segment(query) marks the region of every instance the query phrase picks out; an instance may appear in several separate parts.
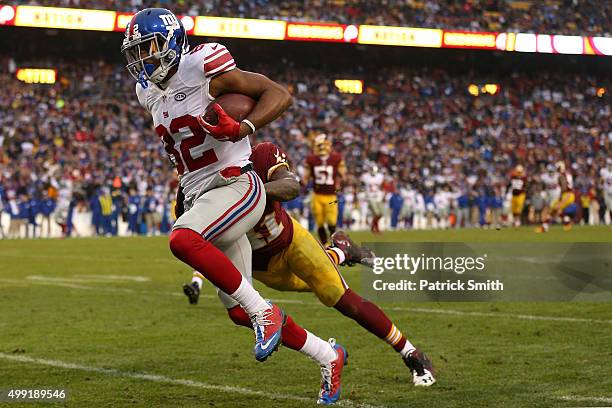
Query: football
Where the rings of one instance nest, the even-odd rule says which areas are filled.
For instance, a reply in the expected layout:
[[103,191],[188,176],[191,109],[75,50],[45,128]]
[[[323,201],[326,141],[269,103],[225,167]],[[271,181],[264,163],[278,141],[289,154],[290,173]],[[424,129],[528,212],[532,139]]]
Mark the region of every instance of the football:
[[218,97],[209,104],[206,108],[203,116],[205,121],[212,125],[218,124],[218,118],[216,113],[212,107],[215,103],[219,104],[229,116],[239,122],[246,118],[255,106],[256,102],[254,99],[246,95],[234,93],[227,94],[224,94]]

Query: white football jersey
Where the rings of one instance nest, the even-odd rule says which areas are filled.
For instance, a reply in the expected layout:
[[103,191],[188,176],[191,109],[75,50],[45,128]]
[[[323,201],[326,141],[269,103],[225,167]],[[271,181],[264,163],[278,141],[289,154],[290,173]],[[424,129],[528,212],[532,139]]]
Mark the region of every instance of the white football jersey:
[[403,207],[404,207],[408,210],[413,210],[415,206],[416,196],[416,191],[410,188],[401,188],[400,190],[400,194],[403,199]]
[[66,185],[61,187],[58,189],[57,202],[56,208],[61,210],[65,210],[69,208],[72,197],[72,190],[71,186]]
[[381,173],[372,174],[370,173],[364,173],[361,178],[361,181],[365,184],[367,195],[370,200],[381,201],[384,199],[384,194],[382,190],[382,184],[384,180],[384,175]]
[[572,188],[573,190],[573,176],[570,172],[566,172],[561,174],[564,176],[567,183],[567,188],[571,190]]
[[425,210],[425,201],[423,195],[419,192],[418,191],[415,195],[414,204],[414,211],[418,213],[419,212],[424,212]]
[[555,172],[555,173],[551,174],[548,172],[546,172],[541,175],[542,182],[544,183],[546,189],[549,190],[556,190],[560,188],[559,181],[559,174]]
[[444,210],[448,210],[450,206],[450,197],[448,193],[444,191],[440,191],[434,194],[434,203],[437,209]]
[[612,171],[610,171],[607,167],[600,169],[600,175],[603,180],[603,181],[604,187],[603,185],[604,191],[608,194],[612,194]]
[[231,166],[243,166],[249,163],[251,148],[248,136],[236,143],[219,141],[207,133],[198,123],[197,117],[203,114],[208,104],[215,99],[209,93],[210,81],[217,75],[230,71],[236,67],[233,57],[223,45],[216,43],[206,43],[195,47],[189,52],[182,55],[177,71],[166,83],[167,89],[161,89],[156,85],[148,82],[144,88],[139,82],[136,86],[136,91],[139,102],[152,116],[156,132],[181,178],[180,183],[186,197],[198,191],[214,173]]

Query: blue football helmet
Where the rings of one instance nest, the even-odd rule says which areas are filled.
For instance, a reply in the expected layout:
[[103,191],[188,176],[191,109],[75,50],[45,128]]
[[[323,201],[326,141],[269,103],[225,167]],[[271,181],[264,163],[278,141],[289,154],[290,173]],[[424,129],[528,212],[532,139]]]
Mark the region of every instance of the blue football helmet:
[[148,8],[136,13],[127,26],[121,50],[127,61],[126,67],[132,76],[145,87],[147,80],[157,84],[165,80],[170,70],[179,63],[181,56],[189,50],[188,39],[182,23],[171,11],[161,8]]

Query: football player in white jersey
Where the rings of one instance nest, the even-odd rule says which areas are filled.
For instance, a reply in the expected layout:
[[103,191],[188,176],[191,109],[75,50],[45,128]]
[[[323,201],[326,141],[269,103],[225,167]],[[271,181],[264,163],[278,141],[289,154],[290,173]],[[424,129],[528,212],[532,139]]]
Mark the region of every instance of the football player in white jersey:
[[[602,185],[604,196],[604,201],[606,208],[606,210],[609,214],[612,221],[612,157],[608,157],[606,161],[606,166],[600,170],[600,176],[602,180]],[[605,223],[605,219],[601,221]]]
[[[547,221],[550,217],[551,209],[552,204],[556,202],[560,198],[561,194],[561,188],[559,182],[559,174],[556,168],[553,164],[549,164],[546,168],[546,172],[542,173],[541,176],[542,183],[544,184],[544,189],[545,205],[542,211],[542,219]],[[538,228],[536,231],[540,229]]]
[[372,166],[369,172],[362,174],[361,181],[365,184],[366,195],[368,202],[368,207],[372,215],[371,230],[374,233],[380,233],[379,222],[383,215],[384,207],[384,193],[382,189],[382,184],[384,180],[384,176],[382,172],[379,172],[378,166]]
[[[561,217],[564,231],[569,231],[572,229],[573,221],[576,215],[577,209],[575,194],[573,190],[573,177],[571,173],[567,171],[563,162],[559,160],[553,168],[557,179],[558,193],[557,197],[553,202],[549,204],[548,212],[545,216],[543,213],[543,221],[541,226],[535,229],[537,233],[548,232],[550,223]],[[552,182],[548,181],[548,185],[553,186]]]
[[438,228],[446,229],[449,225],[449,220],[450,210],[453,198],[448,186],[449,185],[445,185],[441,188],[438,188],[434,196],[434,202],[437,214],[438,220]]
[[[284,315],[279,307],[263,299],[251,284],[251,248],[246,234],[262,216],[265,206],[265,195],[262,182],[254,171],[249,159],[251,151],[248,135],[281,115],[291,104],[291,96],[285,88],[262,75],[238,69],[230,52],[222,44],[206,43],[189,49],[186,33],[181,23],[171,11],[160,8],[149,8],[138,12],[127,25],[121,50],[127,61],[127,69],[137,82],[136,91],[139,103],[151,114],[156,131],[178,172],[185,197],[185,213],[177,219],[170,236],[170,249],[177,258],[199,271],[218,288],[218,295],[225,306],[239,305],[250,315],[256,337],[255,358],[264,361],[279,346]],[[238,123],[217,104],[213,106],[219,120],[214,126],[201,119],[205,109],[216,97],[226,93],[237,93],[247,95],[256,100],[256,105],[246,119]]]
[[426,207],[425,200],[422,191],[415,189],[414,201],[413,224],[414,229],[426,229],[426,217],[425,219]]
[[555,166],[550,163],[547,167],[547,171],[541,175],[541,179],[544,184],[545,188],[546,203],[548,207],[559,198],[561,193],[561,189],[559,183],[559,174]]
[[403,205],[400,212],[400,222],[403,226],[404,229],[411,229],[412,227],[413,213],[414,215],[416,200],[416,193],[410,184],[400,188],[400,194],[403,200]]

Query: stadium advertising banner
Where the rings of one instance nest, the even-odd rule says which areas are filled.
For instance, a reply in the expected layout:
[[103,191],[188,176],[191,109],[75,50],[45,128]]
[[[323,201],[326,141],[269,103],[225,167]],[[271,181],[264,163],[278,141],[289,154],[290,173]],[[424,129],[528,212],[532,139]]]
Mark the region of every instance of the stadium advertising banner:
[[0,25],[14,25],[14,21],[16,13],[16,7],[11,6],[7,5],[3,5],[5,6],[0,6]]
[[353,43],[357,42],[358,34],[358,27],[354,25],[326,24],[320,23],[308,23],[288,22],[285,40],[310,41],[337,42],[349,42]]
[[[315,22],[288,22],[280,20],[268,20],[197,16],[179,16],[186,30],[188,35],[236,38],[302,41],[339,42],[380,45],[437,48],[453,48],[495,50],[514,52],[612,56],[612,38],[521,33],[473,32],[461,30],[450,30],[403,27],[360,25],[349,25]],[[0,25],[13,26],[103,31],[123,31],[134,14],[112,11],[47,7],[0,5]]]
[[497,41],[497,34],[490,32],[474,32],[460,31],[444,30],[442,46],[444,48],[471,48],[492,50],[497,49],[496,39]]
[[34,83],[55,84],[57,75],[57,70],[53,69],[24,68],[21,68],[16,70],[16,78],[21,81],[27,83]]
[[442,46],[442,37],[443,31],[439,29],[430,29],[403,27],[392,27],[380,26],[360,25],[359,30],[358,43],[363,44],[385,45],[404,46],[418,47],[439,48]]
[[115,27],[116,12],[110,11],[61,8],[26,6],[18,6],[16,12],[14,26],[69,29],[101,31],[113,31]]
[[612,56],[612,38],[604,37],[583,37],[585,43],[585,47],[588,50],[593,50],[594,53],[598,55],[603,55]]
[[285,40],[285,30],[286,22],[282,21],[233,18],[209,17],[196,17],[195,22],[194,34],[200,36],[213,36],[222,37],[245,38],[275,40]]

